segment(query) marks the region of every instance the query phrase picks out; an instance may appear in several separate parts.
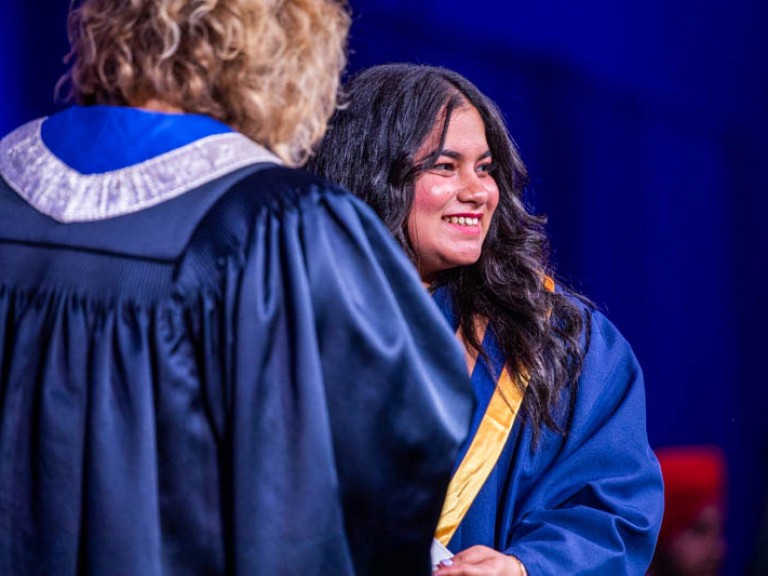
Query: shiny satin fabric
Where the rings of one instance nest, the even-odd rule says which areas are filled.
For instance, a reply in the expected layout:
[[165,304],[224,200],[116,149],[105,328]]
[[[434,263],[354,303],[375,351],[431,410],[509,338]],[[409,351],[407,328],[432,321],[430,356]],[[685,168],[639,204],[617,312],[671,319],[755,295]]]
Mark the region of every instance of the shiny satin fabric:
[[282,574],[429,574],[429,547],[453,461],[467,431],[472,399],[460,348],[401,251],[369,209],[354,198],[301,171],[264,167],[242,170],[145,210],[95,222],[61,224],[36,211],[0,179],[0,573],[18,576]]

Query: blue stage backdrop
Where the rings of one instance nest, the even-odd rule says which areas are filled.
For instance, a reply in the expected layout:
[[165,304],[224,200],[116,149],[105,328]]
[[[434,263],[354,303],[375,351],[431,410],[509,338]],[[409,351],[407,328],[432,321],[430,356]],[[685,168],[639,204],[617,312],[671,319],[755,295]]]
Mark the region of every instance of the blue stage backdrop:
[[[352,0],[354,18],[350,72],[375,63],[409,61],[453,67],[470,78],[500,104],[533,178],[528,203],[549,216],[555,261],[563,278],[598,302],[632,343],[646,374],[649,434],[654,447],[690,443],[715,443],[726,449],[730,470],[727,574],[744,574],[755,557],[758,526],[765,505],[768,467],[768,378],[762,362],[768,354],[768,304],[760,279],[768,260],[768,196],[762,168],[768,155],[768,50],[766,44],[768,5],[763,0],[645,1],[538,2],[427,0]],[[0,22],[0,135],[21,123],[54,110],[53,87],[64,66],[66,0],[9,1]]]

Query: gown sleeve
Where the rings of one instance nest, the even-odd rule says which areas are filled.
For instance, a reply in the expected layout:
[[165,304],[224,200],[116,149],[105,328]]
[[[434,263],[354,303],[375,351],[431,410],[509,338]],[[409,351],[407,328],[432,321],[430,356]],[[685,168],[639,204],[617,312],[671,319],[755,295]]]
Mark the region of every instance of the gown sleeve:
[[237,574],[430,574],[429,547],[458,447],[467,433],[474,398],[457,342],[399,247],[371,211],[357,199],[298,171],[279,169],[259,176],[260,194],[233,192],[209,214],[204,238],[218,237],[217,245],[229,245],[229,255],[201,252],[192,267],[222,270],[225,317],[211,322],[210,333],[225,325],[224,338],[208,347],[222,351],[226,414],[221,420],[230,466],[231,537]]
[[[471,415],[471,390],[462,353],[453,335],[402,251],[368,208],[355,200],[328,205],[329,219],[314,221],[318,226],[309,261],[309,279],[322,288],[314,293],[320,352],[345,509],[345,519],[353,544],[366,551],[365,563],[372,562],[382,574],[404,573],[404,565],[429,565],[426,544],[431,541],[457,450],[466,435]],[[378,550],[363,543],[376,540]]]
[[[640,575],[645,573],[652,556],[662,517],[663,491],[659,465],[647,441],[644,388],[641,370],[628,344],[609,321],[595,311],[591,316],[591,336],[575,403],[568,426],[568,434],[557,455],[531,489],[520,511],[521,519],[510,535],[506,553],[515,555],[522,560],[531,576],[551,574],[611,574]],[[523,478],[532,461],[522,458],[519,473]]]

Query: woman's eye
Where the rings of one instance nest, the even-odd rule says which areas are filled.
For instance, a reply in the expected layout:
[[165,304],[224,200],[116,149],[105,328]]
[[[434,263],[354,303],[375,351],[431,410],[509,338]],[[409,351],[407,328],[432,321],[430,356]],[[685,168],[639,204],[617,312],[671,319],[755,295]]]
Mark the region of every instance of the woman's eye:
[[435,170],[444,171],[449,171],[453,169],[453,164],[449,163],[438,163],[433,166],[434,171]]
[[493,167],[492,163],[488,162],[490,163],[484,163],[478,166],[477,171],[478,169],[478,172],[486,173],[490,173],[493,171]]

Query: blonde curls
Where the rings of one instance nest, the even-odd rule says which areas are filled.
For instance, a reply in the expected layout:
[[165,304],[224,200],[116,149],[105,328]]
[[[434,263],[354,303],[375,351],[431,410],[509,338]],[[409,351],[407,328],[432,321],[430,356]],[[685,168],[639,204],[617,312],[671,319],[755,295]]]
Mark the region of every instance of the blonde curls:
[[59,84],[69,84],[69,96],[82,104],[142,105],[154,99],[191,113],[205,114],[220,120],[274,151],[289,165],[299,165],[306,160],[314,143],[322,136],[335,105],[340,74],[346,62],[346,40],[350,19],[343,1],[334,0],[96,0],[84,0],[70,11],[68,22],[71,68]]

